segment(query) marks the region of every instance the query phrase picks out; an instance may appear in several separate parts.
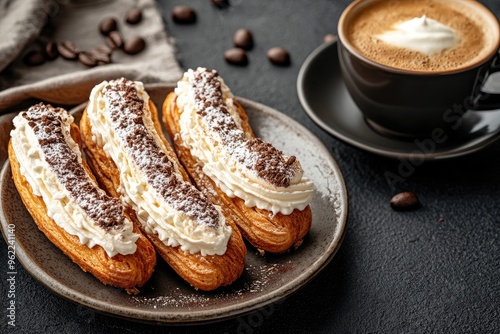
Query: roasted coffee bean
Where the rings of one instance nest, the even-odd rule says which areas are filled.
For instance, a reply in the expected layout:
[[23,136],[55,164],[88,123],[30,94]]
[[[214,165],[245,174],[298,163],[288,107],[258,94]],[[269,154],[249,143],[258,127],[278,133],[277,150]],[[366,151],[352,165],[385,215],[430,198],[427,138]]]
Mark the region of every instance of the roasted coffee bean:
[[177,23],[184,24],[188,24],[193,23],[195,22],[197,17],[196,13],[193,8],[192,8],[188,6],[178,5],[173,8],[171,13],[173,21]]
[[287,50],[284,49],[279,47],[275,47],[268,50],[267,55],[268,58],[273,64],[282,66],[286,66],[290,64],[290,56]]
[[117,29],[117,22],[115,18],[111,17],[107,17],[107,18],[102,19],[99,24],[99,31],[105,36],[109,35],[112,31],[116,31]]
[[391,207],[396,211],[404,211],[413,210],[419,207],[420,206],[420,202],[418,198],[414,193],[410,192],[401,192],[392,197],[391,201],[390,202]]
[[223,9],[226,8],[230,6],[229,0],[211,0],[212,3],[219,8]]
[[125,53],[133,55],[138,53],[142,51],[145,47],[145,40],[139,36],[135,36],[130,38],[124,43],[124,45],[123,49]]
[[238,29],[234,35],[233,39],[233,43],[235,47],[237,47],[241,48],[245,50],[251,50],[254,44],[252,34],[249,30],[245,29]]
[[88,66],[89,67],[93,67],[97,65],[97,61],[93,56],[91,53],[85,51],[81,51],[78,56],[78,60],[84,65]]
[[53,41],[49,41],[45,44],[44,51],[45,57],[49,60],[53,60],[57,58],[59,54],[57,47],[57,43]]
[[138,24],[142,19],[142,12],[139,8],[135,7],[133,8],[132,8],[126,13],[125,17],[125,21],[130,24]]
[[97,48],[92,50],[88,53],[96,60],[97,65],[103,65],[111,63],[111,56],[110,52],[109,54],[102,51],[101,50],[100,48]]
[[107,65],[111,63],[112,62],[105,62],[98,60],[97,63],[98,66]]
[[102,45],[98,47],[94,49],[94,50],[107,55],[109,56],[111,55],[113,50],[109,47],[105,45]]
[[117,31],[111,31],[107,37],[106,38],[106,42],[108,46],[112,49],[117,49],[122,48],[123,44],[123,40],[119,32]]
[[78,57],[79,50],[78,49],[74,43],[69,41],[65,41],[57,44],[57,49],[60,55],[64,58],[70,60],[76,60]]
[[328,44],[333,42],[337,40],[337,37],[333,34],[326,34],[323,39],[323,43]]
[[23,60],[24,64],[28,66],[37,66],[42,64],[45,63],[45,59],[44,55],[41,51],[37,50],[31,50],[24,55]]
[[248,64],[248,59],[246,53],[243,49],[239,48],[231,48],[224,53],[224,58],[227,62],[232,64],[237,65],[243,66]]

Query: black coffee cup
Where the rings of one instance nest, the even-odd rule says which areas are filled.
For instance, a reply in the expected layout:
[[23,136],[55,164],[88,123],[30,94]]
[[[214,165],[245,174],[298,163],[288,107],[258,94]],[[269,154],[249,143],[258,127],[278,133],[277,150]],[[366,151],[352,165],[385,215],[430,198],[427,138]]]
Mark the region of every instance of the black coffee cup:
[[341,70],[347,89],[368,123],[375,130],[384,135],[412,138],[430,135],[436,129],[442,129],[450,126],[467,111],[500,106],[494,98],[487,101],[489,95],[481,94],[480,88],[490,73],[497,70],[496,66],[500,44],[500,25],[495,16],[485,7],[477,1],[451,0],[446,1],[461,1],[471,10],[480,15],[488,32],[492,34],[495,42],[487,47],[492,48],[476,61],[460,68],[446,71],[418,71],[399,69],[376,62],[363,55],[350,43],[347,33],[351,20],[357,13],[375,2],[388,0],[357,0],[347,7],[340,19],[338,27],[339,40],[338,47]]

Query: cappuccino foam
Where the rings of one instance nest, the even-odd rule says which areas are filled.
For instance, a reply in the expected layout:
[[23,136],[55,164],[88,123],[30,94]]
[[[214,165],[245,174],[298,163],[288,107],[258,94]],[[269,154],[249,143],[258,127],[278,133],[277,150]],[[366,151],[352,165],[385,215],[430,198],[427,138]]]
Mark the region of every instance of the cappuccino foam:
[[[482,20],[481,16],[460,2],[451,2],[435,0],[400,0],[398,1],[383,1],[370,5],[357,13],[351,20],[347,34],[350,41],[357,50],[366,57],[376,62],[395,68],[416,71],[432,72],[437,71],[449,71],[465,67],[483,57],[490,51],[493,41],[487,39],[487,34],[480,23]],[[389,44],[376,37],[394,29],[396,25],[423,16],[430,18],[452,29],[460,38],[456,45],[439,52],[428,54],[414,50]]]

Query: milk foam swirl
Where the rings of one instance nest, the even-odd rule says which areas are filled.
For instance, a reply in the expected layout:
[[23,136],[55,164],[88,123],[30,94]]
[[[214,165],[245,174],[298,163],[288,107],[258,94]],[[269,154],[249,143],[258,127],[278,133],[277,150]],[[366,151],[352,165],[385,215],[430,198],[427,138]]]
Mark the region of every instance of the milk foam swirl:
[[435,20],[424,16],[416,18],[394,25],[393,29],[375,37],[393,46],[414,50],[429,55],[440,52],[447,49],[458,45],[460,40],[458,35],[454,30]]

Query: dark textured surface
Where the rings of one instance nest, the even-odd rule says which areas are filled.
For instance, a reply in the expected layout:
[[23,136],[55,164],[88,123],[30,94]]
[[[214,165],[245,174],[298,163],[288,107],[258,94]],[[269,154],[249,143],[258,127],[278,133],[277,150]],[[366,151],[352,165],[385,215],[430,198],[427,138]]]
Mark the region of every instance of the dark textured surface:
[[[330,265],[307,286],[281,303],[271,305],[253,314],[216,324],[192,327],[158,327],[138,324],[105,316],[66,301],[54,295],[24,272],[18,263],[16,279],[16,321],[18,332],[35,333],[340,333],[499,333],[500,324],[500,142],[480,152],[465,157],[439,162],[428,162],[407,172],[403,162],[378,156],[355,149],[328,135],[307,118],[296,96],[296,79],[301,64],[305,57],[321,43],[326,33],[336,32],[336,23],[348,0],[283,1],[232,1],[233,6],[225,10],[216,9],[209,1],[160,1],[168,30],[176,39],[182,67],[208,66],[217,69],[235,94],[269,105],[296,119],[315,133],[327,146],[343,171],[349,194],[349,226],[343,245]],[[232,35],[239,28],[249,28],[254,34],[255,46],[249,53],[248,67],[237,67],[224,63],[223,52],[232,46]],[[414,212],[393,212],[389,204],[391,196],[399,190],[414,191],[419,197],[423,206]],[[170,18],[170,8],[185,2],[197,9],[198,19],[195,25],[175,25]],[[7,286],[7,245],[0,241],[0,269],[2,305],[1,332],[7,330],[6,306]],[[266,59],[266,51],[273,46],[282,46],[291,53],[291,67],[275,67]],[[398,168],[408,176],[393,191],[385,179],[386,172],[399,173]],[[493,0],[484,1],[499,16],[500,2]]]

